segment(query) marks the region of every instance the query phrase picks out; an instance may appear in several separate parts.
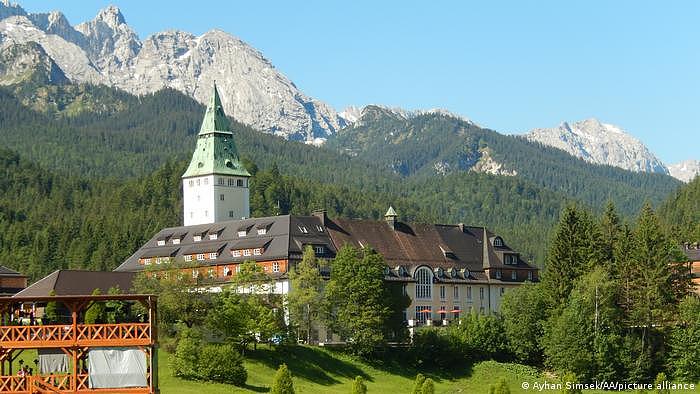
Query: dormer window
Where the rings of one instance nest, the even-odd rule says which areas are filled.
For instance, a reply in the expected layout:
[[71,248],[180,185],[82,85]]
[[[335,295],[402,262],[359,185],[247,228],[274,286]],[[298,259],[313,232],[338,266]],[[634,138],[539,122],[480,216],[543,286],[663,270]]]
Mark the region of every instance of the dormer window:
[[240,257],[241,255],[241,251],[239,250],[233,250],[232,253],[233,257]]
[[201,233],[200,235],[194,235],[193,237],[193,241],[196,242],[200,242],[202,239]]
[[190,262],[188,261],[192,261],[192,255],[185,255],[184,258],[184,260]]
[[317,225],[315,226],[318,232],[322,232],[324,231],[322,226],[321,225]]
[[257,230],[257,234],[260,235],[265,235],[267,232],[267,228],[260,228],[258,229]]
[[394,269],[398,272],[399,276],[405,276],[406,274],[406,269],[402,266],[398,266]]
[[160,239],[162,240],[158,240],[157,243],[158,246],[164,246],[166,243],[165,239]]
[[439,267],[435,269],[435,272],[436,276],[441,277],[445,276],[444,275],[444,270],[440,267]]
[[218,253],[216,252],[212,252],[210,253],[209,254],[209,259],[217,259],[218,255]]
[[253,255],[254,255],[258,256],[262,254],[262,252],[261,248],[257,248],[253,249]]
[[201,261],[205,260],[205,254],[203,253],[199,253],[196,255],[196,259],[199,261]]
[[150,265],[151,263],[151,258],[147,258],[143,260],[144,265]]
[[243,251],[243,255],[246,256],[251,256],[251,250],[249,249],[244,249]]
[[172,239],[172,244],[176,245],[180,244],[180,238],[176,238],[178,237]]
[[498,237],[496,237],[493,242],[494,246],[497,247],[503,247],[503,242],[502,238]]
[[209,234],[209,239],[212,240],[217,240],[218,238],[218,233],[211,233],[213,234]]
[[244,230],[240,231],[237,232],[238,237],[245,237],[247,234],[248,233]]
[[390,275],[391,270],[387,265],[384,269],[384,275],[386,276]]
[[308,234],[308,230],[305,226],[301,225],[298,226],[298,227],[301,232],[305,234]]
[[457,270],[453,267],[452,267],[449,272],[449,274],[451,278],[455,278],[457,275]]

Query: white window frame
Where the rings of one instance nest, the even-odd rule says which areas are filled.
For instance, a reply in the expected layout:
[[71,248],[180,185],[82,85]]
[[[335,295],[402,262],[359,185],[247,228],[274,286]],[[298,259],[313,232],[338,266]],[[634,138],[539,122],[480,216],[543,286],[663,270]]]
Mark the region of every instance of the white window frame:
[[446,290],[445,285],[440,285],[439,291],[440,293],[440,298],[441,300],[445,300],[446,298]]
[[244,230],[242,230],[237,232],[238,237],[245,237],[247,234],[248,233]]
[[267,232],[267,228],[260,228],[258,229],[257,230],[257,234],[260,235],[265,235]]
[[254,255],[258,256],[262,254],[262,249],[260,248],[254,248],[253,251],[253,255]]
[[185,255],[184,258],[185,261],[192,261],[192,255]]
[[432,299],[432,289],[433,271],[426,267],[421,267],[416,270],[414,275],[416,280],[415,289],[416,299]]
[[480,300],[483,300],[484,298],[484,294],[485,292],[483,287],[481,287],[479,288],[480,292]]
[[172,244],[176,245],[180,244],[180,238],[176,238],[178,237],[172,239]]
[[150,265],[151,263],[151,258],[144,258],[143,262],[145,266],[146,265]]
[[280,272],[280,266],[279,262],[276,261],[272,263],[272,272]]
[[503,246],[503,242],[502,238],[498,237],[497,236],[494,240],[494,246],[497,247],[501,247]]
[[243,252],[243,256],[247,256],[246,257],[253,255],[252,254],[250,249],[244,249]]
[[193,241],[196,242],[200,242],[202,239],[201,235],[194,235],[193,237]]
[[511,273],[511,280],[517,280],[517,271],[513,270]]
[[209,234],[209,239],[212,240],[217,240],[218,238],[218,234],[216,233],[211,233],[213,234]]
[[205,260],[205,254],[203,253],[200,253],[196,254],[196,259],[197,261],[201,261]]
[[161,240],[157,240],[157,246],[164,246],[166,243],[167,242],[163,239]]
[[501,279],[502,277],[502,271],[500,270],[496,270],[495,275],[496,279]]
[[210,252],[209,255],[209,259],[210,259],[214,260],[218,258],[218,252]]

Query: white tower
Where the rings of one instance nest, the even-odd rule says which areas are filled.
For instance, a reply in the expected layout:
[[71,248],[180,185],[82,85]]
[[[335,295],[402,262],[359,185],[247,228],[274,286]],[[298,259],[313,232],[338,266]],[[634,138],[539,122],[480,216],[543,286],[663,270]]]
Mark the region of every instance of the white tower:
[[196,148],[189,166],[182,177],[183,181],[184,226],[218,222],[228,220],[246,218],[250,216],[248,183],[250,175],[240,162],[228,120],[223,110],[215,84],[213,93],[205,114],[198,136]]

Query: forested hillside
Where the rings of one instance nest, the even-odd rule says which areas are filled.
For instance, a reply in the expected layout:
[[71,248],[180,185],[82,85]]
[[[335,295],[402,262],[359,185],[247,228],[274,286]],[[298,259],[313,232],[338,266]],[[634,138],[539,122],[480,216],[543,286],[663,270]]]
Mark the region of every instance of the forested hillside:
[[[3,192],[0,196],[0,264],[19,269],[35,279],[59,267],[113,268],[163,226],[181,224],[181,175],[195,145],[195,138],[204,109],[192,100],[170,89],[139,98],[104,86],[27,84],[0,88],[0,136],[3,165],[0,171]],[[630,209],[645,198],[655,201],[667,186],[667,179],[622,172],[619,178],[606,178],[604,170],[616,174],[618,170],[593,166],[575,167],[580,179],[562,178],[567,188],[545,178],[557,178],[546,171],[564,172],[565,161],[550,153],[552,167],[541,167],[543,179],[537,181],[535,175],[510,177],[459,171],[430,175],[425,164],[409,176],[393,172],[379,151],[356,152],[358,157],[324,147],[319,148],[277,138],[233,122],[237,148],[253,174],[250,205],[255,216],[284,213],[307,214],[323,207],[332,215],[354,218],[380,218],[390,204],[396,207],[401,220],[485,225],[501,234],[525,256],[541,264],[549,231],[566,201],[580,199],[596,209],[599,202],[611,197],[621,207]],[[497,156],[500,143],[522,143],[478,128],[465,134],[477,136],[476,145],[487,142]],[[417,163],[428,163],[430,159],[421,159],[421,151],[430,156],[432,147],[423,140],[424,151],[407,139]],[[434,131],[451,122],[451,117],[422,118]],[[537,160],[538,146],[523,144],[529,151],[522,152],[524,162]],[[450,132],[443,132],[447,139],[434,147],[454,146]],[[591,170],[594,176],[583,176]]]
[[610,199],[626,214],[631,214],[639,210],[646,199],[657,205],[681,183],[669,176],[645,173],[635,173],[614,167],[590,164],[559,150],[528,141],[523,138],[504,135],[485,129],[459,118],[436,113],[407,118],[384,108],[370,106],[364,109],[362,117],[352,126],[341,131],[335,139],[329,140],[328,146],[358,158],[372,161],[405,177],[418,177],[431,178],[440,173],[451,173],[475,170],[477,163],[486,159],[481,152],[488,151],[487,156],[503,167],[501,172],[513,174],[536,185],[571,196],[594,207],[601,207]]
[[688,184],[681,187],[668,198],[659,208],[659,215],[667,224],[672,233],[676,237],[678,242],[689,242],[691,243],[700,241],[700,177],[695,177],[695,179]]

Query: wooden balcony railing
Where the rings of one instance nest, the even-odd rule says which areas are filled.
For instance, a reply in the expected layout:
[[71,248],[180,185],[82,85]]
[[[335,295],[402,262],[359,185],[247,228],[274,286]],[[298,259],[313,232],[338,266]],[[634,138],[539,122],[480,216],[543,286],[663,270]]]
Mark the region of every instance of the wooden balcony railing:
[[149,345],[153,343],[151,336],[151,328],[149,323],[122,323],[118,324],[78,324],[74,333],[72,325],[6,326],[0,326],[0,346],[7,348],[49,348],[73,346],[130,346]]
[[[89,386],[89,374],[78,374],[76,381],[76,388],[72,389],[71,375],[67,374],[52,374],[43,376],[35,375],[23,377],[17,376],[0,376],[0,392],[11,394],[27,394],[49,392],[57,393],[104,392],[116,392],[117,389],[91,389]],[[147,387],[135,387],[131,388],[119,388],[118,393],[150,393],[153,391]]]

